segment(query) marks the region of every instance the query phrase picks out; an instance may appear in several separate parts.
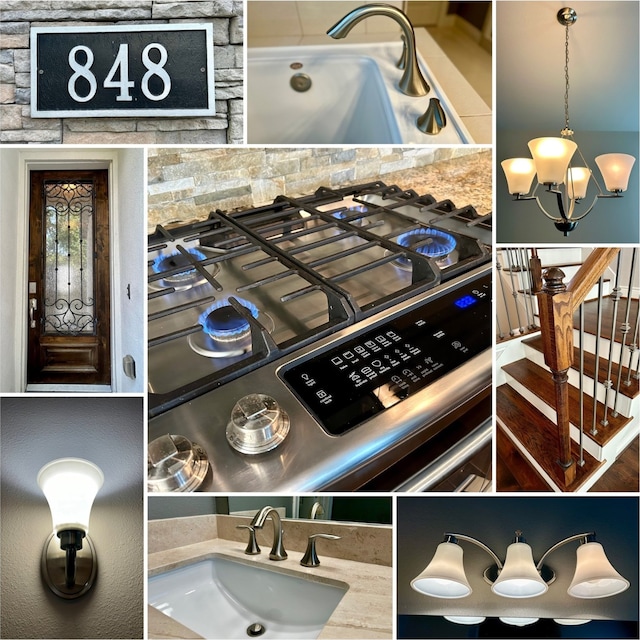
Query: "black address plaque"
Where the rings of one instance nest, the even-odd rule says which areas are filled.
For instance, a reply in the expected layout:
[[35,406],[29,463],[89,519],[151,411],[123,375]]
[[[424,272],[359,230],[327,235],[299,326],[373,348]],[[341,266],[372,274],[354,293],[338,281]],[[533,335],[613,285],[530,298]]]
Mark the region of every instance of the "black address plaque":
[[31,109],[32,117],[95,117],[166,116],[175,117],[215,115],[212,24],[177,24],[86,27],[35,27],[31,29],[31,74],[32,92]]

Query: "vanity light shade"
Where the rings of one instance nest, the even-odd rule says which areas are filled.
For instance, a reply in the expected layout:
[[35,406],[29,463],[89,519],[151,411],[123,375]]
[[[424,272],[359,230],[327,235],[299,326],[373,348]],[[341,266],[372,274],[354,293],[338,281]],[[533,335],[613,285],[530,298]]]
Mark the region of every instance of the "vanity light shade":
[[595,161],[599,168],[604,180],[607,191],[626,191],[628,187],[628,182],[633,165],[635,162],[635,157],[628,154],[616,153],[610,153],[601,155],[596,157]]
[[573,579],[568,589],[568,594],[577,598],[591,599],[611,596],[623,592],[629,587],[630,583],[613,568],[608,559],[601,544],[597,542],[588,542],[579,546],[576,551],[576,567]]
[[570,167],[567,172],[566,185],[567,183],[568,194],[571,199],[578,199],[586,197],[588,185],[591,174],[588,168],[584,167]]
[[504,566],[496,580],[491,587],[492,591],[498,595],[510,598],[527,598],[541,595],[547,591],[548,586],[538,572],[534,563],[530,546],[523,542],[513,542],[507,549]]
[[463,565],[463,549],[456,543],[444,542],[439,544],[432,560],[422,572],[411,581],[411,588],[423,594],[435,597],[448,599],[465,597],[470,594],[472,590],[467,580]]
[[483,623],[486,618],[483,616],[449,616],[445,615],[444,618],[449,621],[458,624],[462,624],[471,625]]
[[564,138],[548,137],[532,139],[528,145],[535,163],[539,183],[544,184],[560,184],[564,182],[569,163],[577,147],[577,143]]
[[86,535],[88,531],[91,508],[96,495],[103,483],[104,477],[99,467],[89,461],[77,458],[65,458],[52,461],[41,468],[37,477],[37,481],[47,500],[51,511],[54,533],[67,530],[82,530]]
[[529,625],[536,622],[540,619],[538,618],[514,617],[500,617],[499,619],[504,623],[514,626],[518,626],[520,627]]
[[589,619],[570,619],[572,618],[566,619],[561,618],[557,619],[554,619],[554,622],[561,625],[568,626],[575,626],[585,624],[592,621]]
[[533,159],[529,158],[512,158],[502,161],[501,163],[508,185],[509,193],[513,195],[523,195],[529,193],[533,179],[536,173],[536,168]]

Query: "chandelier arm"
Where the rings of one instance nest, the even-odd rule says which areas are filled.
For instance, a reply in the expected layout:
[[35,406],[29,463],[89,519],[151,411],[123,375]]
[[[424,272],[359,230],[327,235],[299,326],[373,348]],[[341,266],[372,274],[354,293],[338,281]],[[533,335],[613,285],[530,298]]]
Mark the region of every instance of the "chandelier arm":
[[535,200],[538,207],[546,217],[555,222],[562,222],[566,219],[561,217],[559,218],[554,216],[548,213],[544,207],[542,205],[538,196],[536,196],[531,199]]
[[578,540],[584,539],[585,541],[589,541],[591,539],[595,539],[595,532],[591,531],[586,533],[576,534],[566,538],[556,543],[547,550],[542,556],[536,565],[536,569],[539,571],[542,569],[544,561],[548,555],[560,547],[568,543]]
[[589,172],[589,176],[590,180],[592,179],[596,186],[598,190],[600,196],[606,195],[601,188],[600,184],[590,166],[581,151],[579,144],[577,147],[577,151],[582,161],[588,170]]
[[493,559],[497,566],[498,570],[502,570],[503,566],[502,562],[494,552],[486,545],[477,539],[467,535],[455,533],[445,532],[445,538],[451,537],[455,539],[464,540],[472,543],[479,547],[489,554]]
[[595,205],[597,201],[600,196],[596,195],[593,200],[591,204],[585,212],[581,215],[577,217],[572,217],[571,220],[576,222],[582,219],[588,215],[591,211]]

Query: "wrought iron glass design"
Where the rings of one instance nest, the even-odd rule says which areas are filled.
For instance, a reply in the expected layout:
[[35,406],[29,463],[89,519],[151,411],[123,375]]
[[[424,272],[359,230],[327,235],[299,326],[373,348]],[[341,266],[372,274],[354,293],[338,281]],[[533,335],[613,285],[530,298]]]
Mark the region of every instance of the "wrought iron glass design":
[[95,334],[94,276],[93,261],[94,231],[94,185],[92,181],[71,182],[59,181],[46,181],[44,185],[44,238],[45,242],[44,269],[44,312],[42,318],[44,333],[74,334]]

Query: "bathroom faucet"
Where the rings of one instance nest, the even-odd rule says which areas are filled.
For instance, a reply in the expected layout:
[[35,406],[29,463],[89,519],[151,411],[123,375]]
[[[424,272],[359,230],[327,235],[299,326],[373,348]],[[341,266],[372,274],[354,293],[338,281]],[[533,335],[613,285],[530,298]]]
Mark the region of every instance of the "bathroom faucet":
[[380,15],[392,18],[401,26],[406,41],[407,51],[407,57],[403,75],[399,83],[400,90],[408,96],[424,96],[430,91],[430,87],[421,72],[417,60],[414,31],[410,21],[404,13],[391,5],[381,4],[368,4],[356,8],[346,15],[331,28],[327,31],[328,35],[335,39],[345,38],[352,28],[362,20],[371,16]]
[[322,504],[318,502],[315,502],[312,507],[311,513],[310,515],[310,519],[316,519],[318,515],[319,516],[324,514],[324,510]]
[[250,525],[255,529],[260,529],[263,527],[267,517],[271,516],[274,532],[273,546],[268,557],[272,560],[285,560],[288,556],[283,545],[283,533],[281,520],[277,510],[270,506],[264,506],[254,517]]

